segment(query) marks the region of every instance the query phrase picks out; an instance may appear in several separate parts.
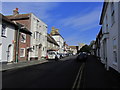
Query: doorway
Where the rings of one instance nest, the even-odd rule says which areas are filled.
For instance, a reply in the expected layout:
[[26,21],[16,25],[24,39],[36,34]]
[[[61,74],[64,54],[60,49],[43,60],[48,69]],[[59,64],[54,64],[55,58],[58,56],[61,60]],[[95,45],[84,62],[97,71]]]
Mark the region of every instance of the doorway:
[[8,62],[12,62],[13,60],[13,48],[12,44],[9,44],[8,47],[7,56],[7,60]]

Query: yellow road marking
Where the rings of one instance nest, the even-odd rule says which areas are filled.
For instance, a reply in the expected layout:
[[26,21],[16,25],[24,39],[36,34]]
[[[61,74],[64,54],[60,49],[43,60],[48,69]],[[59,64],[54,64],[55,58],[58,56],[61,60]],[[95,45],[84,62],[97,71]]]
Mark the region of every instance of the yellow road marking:
[[81,69],[80,76],[79,80],[78,81],[77,88],[80,88],[81,78],[82,80],[83,71],[85,64],[83,62],[83,65]]
[[[77,84],[77,88],[78,87],[80,87],[78,84],[80,84],[80,82],[82,75],[81,76],[82,72],[81,72],[84,66],[84,62],[79,69],[79,71],[75,80],[72,88],[73,90]],[[79,83],[77,83],[78,79],[79,79]],[[80,79],[78,78],[80,77]]]

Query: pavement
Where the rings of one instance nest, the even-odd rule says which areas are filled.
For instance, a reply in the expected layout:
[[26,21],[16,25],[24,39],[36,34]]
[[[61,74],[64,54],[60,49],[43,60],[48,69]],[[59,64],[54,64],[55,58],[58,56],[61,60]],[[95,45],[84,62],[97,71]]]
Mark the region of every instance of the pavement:
[[119,73],[111,68],[110,69],[109,71],[106,70],[104,64],[102,64],[100,60],[99,61],[96,57],[92,56],[89,56],[89,58],[86,62],[85,64],[84,77],[84,84],[83,82],[84,88],[120,88],[120,73]]
[[3,71],[1,72],[5,71],[15,69],[26,67],[30,66],[44,63],[48,62],[48,60],[44,59],[40,59],[42,60],[37,60],[25,61],[14,63],[16,62],[12,63],[6,63],[0,64],[0,71]]

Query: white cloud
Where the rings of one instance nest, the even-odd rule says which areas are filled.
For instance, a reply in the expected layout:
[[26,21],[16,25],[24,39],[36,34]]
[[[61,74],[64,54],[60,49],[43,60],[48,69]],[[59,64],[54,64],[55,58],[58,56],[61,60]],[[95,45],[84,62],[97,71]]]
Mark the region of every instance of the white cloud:
[[99,11],[101,11],[99,6],[98,8],[97,8],[90,12],[83,14],[81,14],[81,13],[75,16],[73,16],[66,18],[62,19],[59,23],[63,23],[61,24],[65,27],[70,27],[78,29],[78,30],[81,29],[81,31],[88,30],[97,26],[99,23],[98,23],[100,15],[101,12]]

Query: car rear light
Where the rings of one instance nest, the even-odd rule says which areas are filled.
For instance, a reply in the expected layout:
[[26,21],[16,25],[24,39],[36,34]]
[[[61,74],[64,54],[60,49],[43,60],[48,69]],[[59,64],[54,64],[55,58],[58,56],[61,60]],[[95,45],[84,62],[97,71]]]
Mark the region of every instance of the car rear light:
[[46,55],[46,59],[48,59],[48,55]]

